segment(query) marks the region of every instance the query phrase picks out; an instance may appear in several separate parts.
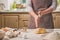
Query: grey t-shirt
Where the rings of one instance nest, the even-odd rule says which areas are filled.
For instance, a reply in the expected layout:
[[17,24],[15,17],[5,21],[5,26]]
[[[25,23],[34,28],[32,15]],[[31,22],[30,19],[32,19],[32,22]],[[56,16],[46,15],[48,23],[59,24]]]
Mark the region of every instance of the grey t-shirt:
[[[31,10],[34,10],[32,9],[31,0],[26,0],[26,6],[28,10],[29,13]],[[52,10],[55,10],[57,6],[57,0],[52,0],[52,5],[50,7],[54,9]]]

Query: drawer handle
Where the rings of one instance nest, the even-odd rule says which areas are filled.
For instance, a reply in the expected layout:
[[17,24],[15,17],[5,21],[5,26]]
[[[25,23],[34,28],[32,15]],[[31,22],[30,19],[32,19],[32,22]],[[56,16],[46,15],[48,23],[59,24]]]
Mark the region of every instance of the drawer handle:
[[20,21],[22,18],[19,18]]
[[22,20],[25,21],[29,21],[27,20]]
[[56,17],[54,17],[54,20],[56,20]]

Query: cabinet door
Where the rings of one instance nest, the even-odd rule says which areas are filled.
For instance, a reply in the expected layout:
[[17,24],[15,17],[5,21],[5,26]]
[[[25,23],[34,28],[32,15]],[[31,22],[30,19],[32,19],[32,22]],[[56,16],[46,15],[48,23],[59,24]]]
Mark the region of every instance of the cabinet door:
[[4,23],[2,23],[4,27],[6,27],[17,28],[18,26],[18,15],[3,15],[3,21],[2,22]]
[[54,17],[54,24],[55,28],[60,28],[60,14],[54,14],[53,19]]
[[0,13],[0,29],[2,26],[2,15]]

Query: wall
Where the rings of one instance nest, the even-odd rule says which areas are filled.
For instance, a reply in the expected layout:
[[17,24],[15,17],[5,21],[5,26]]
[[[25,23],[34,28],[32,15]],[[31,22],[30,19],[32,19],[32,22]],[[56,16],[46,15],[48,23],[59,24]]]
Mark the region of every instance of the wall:
[[10,5],[15,1],[13,0],[0,0],[0,3],[3,3],[5,6],[5,10],[10,10]]

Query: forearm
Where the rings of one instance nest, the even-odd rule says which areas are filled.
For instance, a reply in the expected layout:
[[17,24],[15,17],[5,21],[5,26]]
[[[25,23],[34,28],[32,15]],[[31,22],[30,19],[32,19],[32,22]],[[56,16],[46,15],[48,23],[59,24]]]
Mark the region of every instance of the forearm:
[[30,6],[27,7],[27,8],[30,15],[34,17],[36,16],[36,15],[32,7]]
[[26,3],[27,10],[31,16],[32,14],[33,18],[35,14],[36,15],[34,11],[33,12],[32,4],[31,0],[27,0]]
[[30,10],[29,14],[34,17],[37,16],[33,10]]
[[47,14],[51,12],[56,9],[57,5],[57,0],[52,0],[52,5],[48,8],[46,10],[42,11],[42,14]]
[[43,11],[41,11],[41,15],[47,14],[53,11],[53,7],[52,9],[51,7]]

